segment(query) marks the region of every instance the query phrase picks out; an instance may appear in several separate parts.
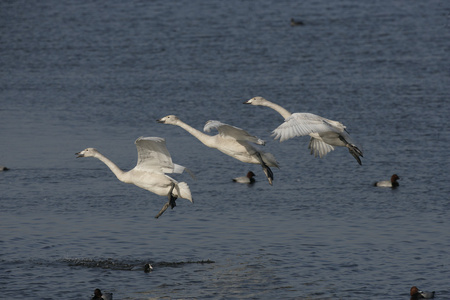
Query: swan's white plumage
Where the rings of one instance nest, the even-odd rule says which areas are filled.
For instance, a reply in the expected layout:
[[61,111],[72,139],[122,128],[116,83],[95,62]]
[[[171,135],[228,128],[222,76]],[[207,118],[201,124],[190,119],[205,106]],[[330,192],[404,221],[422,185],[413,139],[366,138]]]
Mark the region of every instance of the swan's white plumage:
[[217,129],[219,134],[212,136],[205,134],[180,120],[176,115],[169,115],[157,120],[160,123],[175,125],[184,129],[195,137],[201,142],[208,147],[217,149],[221,152],[245,163],[260,164],[267,177],[270,184],[272,184],[273,174],[269,167],[273,166],[278,167],[278,163],[273,155],[258,149],[252,143],[264,145],[264,141],[261,140],[242,129],[213,120],[207,122],[204,127],[204,131],[208,133],[212,129]]
[[309,150],[310,148],[312,154],[316,157],[320,156],[319,157],[321,158],[325,156],[329,152],[334,150],[334,147],[324,142],[320,139],[315,138],[311,138],[308,147]]
[[309,113],[294,113],[283,123],[273,131],[273,133],[276,139],[280,139],[281,142],[296,137],[309,135],[313,133],[323,133],[333,131],[331,132],[342,133],[346,127],[342,123],[335,121],[329,120],[313,114]]
[[[186,182],[179,182],[165,174],[168,173],[181,173],[185,170],[189,171],[187,168],[173,163],[170,154],[166,148],[165,139],[157,137],[140,137],[135,142],[138,153],[138,161],[136,167],[131,170],[126,172],[122,170],[110,160],[103,155],[94,148],[88,148],[76,154],[79,157],[94,157],[100,160],[107,165],[120,181],[132,184],[161,196],[168,196],[170,205],[176,206],[174,200],[177,197],[186,199],[193,202],[191,192]],[[171,195],[175,196],[174,199]]]
[[296,113],[292,114],[282,107],[261,97],[255,97],[243,103],[259,106],[265,106],[273,109],[282,115],[285,121],[272,132],[276,139],[280,139],[280,142],[296,137],[309,135],[311,137],[309,145],[312,154],[321,158],[334,149],[334,146],[347,147],[354,158],[361,164],[360,156],[363,156],[361,151],[354,145],[345,129],[346,128],[341,122],[330,120],[314,114],[308,113]]
[[230,138],[234,139],[238,141],[246,141],[257,144],[261,145],[265,145],[264,141],[256,137],[251,135],[246,131],[240,128],[226,124],[216,120],[210,120],[206,122],[203,130],[210,133],[211,129],[217,129],[220,135],[225,138]]
[[186,170],[192,175],[190,171],[186,167],[173,163],[170,154],[167,149],[165,139],[158,137],[139,137],[135,142],[138,152],[138,161],[135,169],[150,172],[172,173],[176,173],[181,174]]

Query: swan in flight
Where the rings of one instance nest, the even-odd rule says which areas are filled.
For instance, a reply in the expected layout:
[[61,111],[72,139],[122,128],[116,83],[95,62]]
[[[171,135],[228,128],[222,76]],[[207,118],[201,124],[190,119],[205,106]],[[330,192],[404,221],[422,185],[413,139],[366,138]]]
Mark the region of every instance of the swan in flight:
[[393,174],[390,180],[383,181],[379,181],[374,184],[374,186],[379,187],[389,187],[394,188],[399,186],[399,183],[396,181],[400,179],[400,178],[397,174]]
[[140,137],[135,142],[138,153],[138,161],[136,166],[131,170],[126,172],[122,170],[110,160],[104,156],[94,148],[88,148],[80,152],[76,153],[77,157],[95,157],[107,165],[120,181],[132,184],[161,196],[167,196],[169,200],[155,217],[156,218],[162,215],[169,206],[173,209],[176,205],[175,201],[178,197],[186,199],[193,203],[193,201],[189,187],[186,182],[178,182],[164,173],[181,173],[185,170],[192,175],[188,169],[180,165],[173,163],[169,152],[166,147],[165,139],[157,137]]
[[361,161],[359,157],[363,157],[362,151],[351,141],[350,137],[343,124],[337,121],[330,120],[314,114],[308,113],[291,113],[279,105],[269,101],[262,97],[255,97],[243,103],[258,106],[265,106],[273,109],[282,115],[286,121],[273,131],[273,135],[282,142],[295,137],[308,135],[311,137],[308,148],[315,157],[319,156],[321,158],[334,149],[334,146],[347,147],[350,153],[357,161],[361,166]]
[[246,176],[239,177],[235,178],[233,178],[233,181],[238,183],[251,184],[255,183],[255,179],[252,177],[257,176],[251,171],[249,171]]
[[278,163],[273,155],[259,150],[249,143],[264,145],[264,141],[239,128],[219,122],[220,121],[211,120],[206,123],[203,130],[208,133],[212,129],[217,129],[219,134],[212,136],[205,134],[181,121],[179,118],[173,115],[169,115],[157,120],[160,123],[176,125],[184,129],[208,147],[216,149],[236,159],[246,163],[259,164],[262,166],[263,170],[266,175],[269,182],[272,186],[273,177],[273,173],[269,167],[278,167]]

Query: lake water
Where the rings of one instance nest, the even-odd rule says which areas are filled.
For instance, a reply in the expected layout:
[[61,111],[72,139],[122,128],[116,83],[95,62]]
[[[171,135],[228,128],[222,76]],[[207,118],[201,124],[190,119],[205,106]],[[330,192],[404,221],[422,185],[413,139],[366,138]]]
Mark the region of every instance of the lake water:
[[[89,299],[97,287],[119,299],[407,299],[412,284],[424,290],[435,290],[437,299],[450,299],[450,188],[449,183],[450,1],[237,1],[1,1],[0,6],[0,164],[11,169],[0,173],[0,299]],[[141,136],[165,137],[174,162],[190,168],[196,175],[196,181],[184,174],[175,177],[189,183],[195,203],[181,199],[159,219],[153,218],[167,199],[118,181],[104,163],[92,158],[76,159],[74,153],[93,146],[125,170],[133,168],[137,158],[134,140]],[[272,109],[241,104],[253,96],[262,96],[294,112],[311,112],[344,123],[354,140],[365,150],[362,167],[341,147],[321,159],[309,155],[308,136],[278,143],[269,134],[284,120]],[[179,127],[156,123],[156,119],[173,113],[195,128],[202,129],[207,120],[214,119],[242,128],[267,141],[265,149],[275,155],[282,168],[274,169],[275,183],[270,187],[259,165],[247,165],[207,147]],[[399,189],[373,188],[374,181],[388,179],[395,172],[401,177]],[[252,186],[235,184],[230,180],[250,170],[255,171],[257,182]],[[290,17],[305,22],[304,26],[290,27]],[[145,273],[142,267],[148,262],[154,266],[153,272]]]

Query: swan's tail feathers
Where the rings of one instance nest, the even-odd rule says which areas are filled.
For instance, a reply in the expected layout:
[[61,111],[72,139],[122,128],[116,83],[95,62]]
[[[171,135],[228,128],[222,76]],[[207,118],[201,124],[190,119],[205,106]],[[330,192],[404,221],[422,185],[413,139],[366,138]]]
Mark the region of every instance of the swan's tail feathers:
[[272,153],[265,152],[261,152],[260,154],[263,161],[267,166],[275,167],[279,168],[279,165],[275,157]]
[[192,197],[190,189],[187,183],[183,182],[179,182],[176,187],[176,195],[180,198],[186,199],[193,203],[194,202]]
[[160,211],[155,217],[155,218],[159,218],[168,208],[170,204],[170,201],[168,201],[163,207]]
[[334,147],[317,138],[311,137],[308,147],[311,151],[310,150],[311,155],[322,158],[329,152],[334,150]]

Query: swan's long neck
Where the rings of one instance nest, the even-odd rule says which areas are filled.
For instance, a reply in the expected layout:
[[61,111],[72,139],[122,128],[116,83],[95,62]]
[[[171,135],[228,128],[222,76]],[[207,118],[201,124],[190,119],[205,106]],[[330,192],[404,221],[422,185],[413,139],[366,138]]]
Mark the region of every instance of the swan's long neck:
[[95,156],[97,158],[108,166],[110,169],[116,176],[120,181],[124,181],[124,176],[125,172],[123,171],[115,164],[110,160],[104,156],[100,153],[97,152]]
[[274,103],[267,100],[260,105],[268,107],[273,109],[282,115],[285,120],[291,116],[291,113],[284,108],[279,105]]
[[178,120],[176,124],[177,125],[184,129],[199,140],[201,142],[205,145],[209,147],[213,147],[214,149],[213,142],[213,137],[206,134],[198,130],[183,122],[179,120]]

